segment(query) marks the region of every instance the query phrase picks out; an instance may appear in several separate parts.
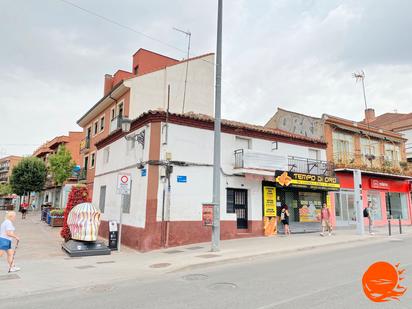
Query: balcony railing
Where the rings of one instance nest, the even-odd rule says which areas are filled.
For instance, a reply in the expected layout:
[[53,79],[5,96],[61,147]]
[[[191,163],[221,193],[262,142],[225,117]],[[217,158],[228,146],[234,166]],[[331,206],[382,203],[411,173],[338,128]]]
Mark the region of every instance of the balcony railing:
[[87,178],[87,169],[83,168],[81,169],[80,170],[78,174],[78,179],[79,181],[83,180],[86,180]]
[[90,149],[90,137],[87,137],[83,139],[80,143],[80,151],[84,151],[85,150]]
[[288,159],[288,170],[292,172],[296,172],[303,173],[319,175],[334,176],[334,164],[328,161],[319,160],[313,159],[290,156]]
[[0,172],[7,172],[9,170],[9,166],[8,165],[6,166],[0,166]]
[[358,153],[334,153],[333,157],[333,161],[337,169],[338,168],[354,168],[361,169],[378,172],[391,173],[410,175],[412,172],[407,162],[399,161],[396,157],[395,159],[382,156],[370,155]]
[[118,116],[116,117],[111,120],[110,127],[110,133],[111,133],[121,128],[122,120],[123,117],[122,116]]
[[268,152],[260,152],[247,149],[239,149],[234,152],[235,161],[234,165],[235,169],[250,169],[267,171],[284,170],[287,168],[287,156],[281,156]]

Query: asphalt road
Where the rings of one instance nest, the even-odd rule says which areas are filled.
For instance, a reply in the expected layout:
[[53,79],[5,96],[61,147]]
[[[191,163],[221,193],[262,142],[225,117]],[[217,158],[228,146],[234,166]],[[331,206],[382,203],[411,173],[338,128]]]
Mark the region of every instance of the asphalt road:
[[[338,308],[412,308],[412,238],[395,239],[391,242],[354,247],[303,251],[292,255],[260,258],[246,261],[194,269],[168,274],[158,278],[142,281],[138,279],[117,284],[103,284],[85,289],[77,289],[5,300],[1,301],[0,308],[72,308],[146,308],[150,309],[161,308],[242,308],[259,309],[280,308],[297,309]],[[364,272],[372,263],[383,260],[395,264],[400,262],[402,268],[406,269],[404,284],[411,289],[398,301],[376,304],[367,299],[363,293],[361,281]]]

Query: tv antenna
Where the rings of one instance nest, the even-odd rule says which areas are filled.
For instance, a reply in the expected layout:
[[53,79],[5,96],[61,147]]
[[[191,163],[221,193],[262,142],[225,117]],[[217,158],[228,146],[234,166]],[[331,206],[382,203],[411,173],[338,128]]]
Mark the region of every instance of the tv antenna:
[[188,46],[187,50],[186,67],[185,75],[184,90],[183,98],[182,111],[182,115],[184,112],[186,95],[187,80],[188,72],[189,60],[190,52],[191,36],[191,32],[188,30],[186,31],[173,27],[173,30],[185,34],[188,39]]

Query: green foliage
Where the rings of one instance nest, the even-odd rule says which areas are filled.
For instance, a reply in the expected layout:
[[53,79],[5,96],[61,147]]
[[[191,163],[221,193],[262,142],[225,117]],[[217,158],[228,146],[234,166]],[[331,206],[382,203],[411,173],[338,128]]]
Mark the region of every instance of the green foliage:
[[74,166],[75,168],[75,163],[73,162],[71,154],[64,145],[60,145],[57,152],[49,157],[50,170],[54,180],[57,185],[62,185],[72,174]]
[[0,196],[12,194],[13,192],[11,185],[7,183],[3,183],[1,184],[0,185]]
[[54,209],[56,210],[51,210],[50,213],[51,216],[58,216],[63,217],[64,215],[64,209]]
[[44,186],[47,174],[47,169],[45,163],[41,159],[34,157],[27,157],[23,159],[13,168],[11,177],[10,178],[10,182],[13,192],[18,195],[23,195],[29,192],[38,192],[42,190]]

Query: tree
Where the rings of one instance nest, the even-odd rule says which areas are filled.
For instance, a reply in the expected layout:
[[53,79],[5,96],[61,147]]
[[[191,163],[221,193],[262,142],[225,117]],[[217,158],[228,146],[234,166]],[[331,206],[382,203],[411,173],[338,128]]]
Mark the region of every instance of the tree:
[[64,219],[63,226],[60,233],[61,236],[66,242],[71,239],[71,233],[67,223],[68,216],[70,212],[73,208],[79,204],[87,202],[90,202],[88,195],[88,191],[86,186],[84,185],[74,185],[69,193],[67,205],[65,208],[64,213]]
[[45,163],[41,159],[34,157],[26,157],[21,160],[13,169],[10,179],[10,183],[13,192],[20,196],[26,193],[34,192],[38,192],[42,190],[44,186],[47,174],[47,169]]
[[57,185],[62,185],[72,174],[75,164],[72,158],[70,151],[64,145],[60,145],[56,153],[50,156],[48,160],[50,165],[50,170],[54,180]]
[[11,185],[7,183],[3,183],[1,184],[0,185],[0,196],[7,195],[9,195],[13,193],[13,191]]

